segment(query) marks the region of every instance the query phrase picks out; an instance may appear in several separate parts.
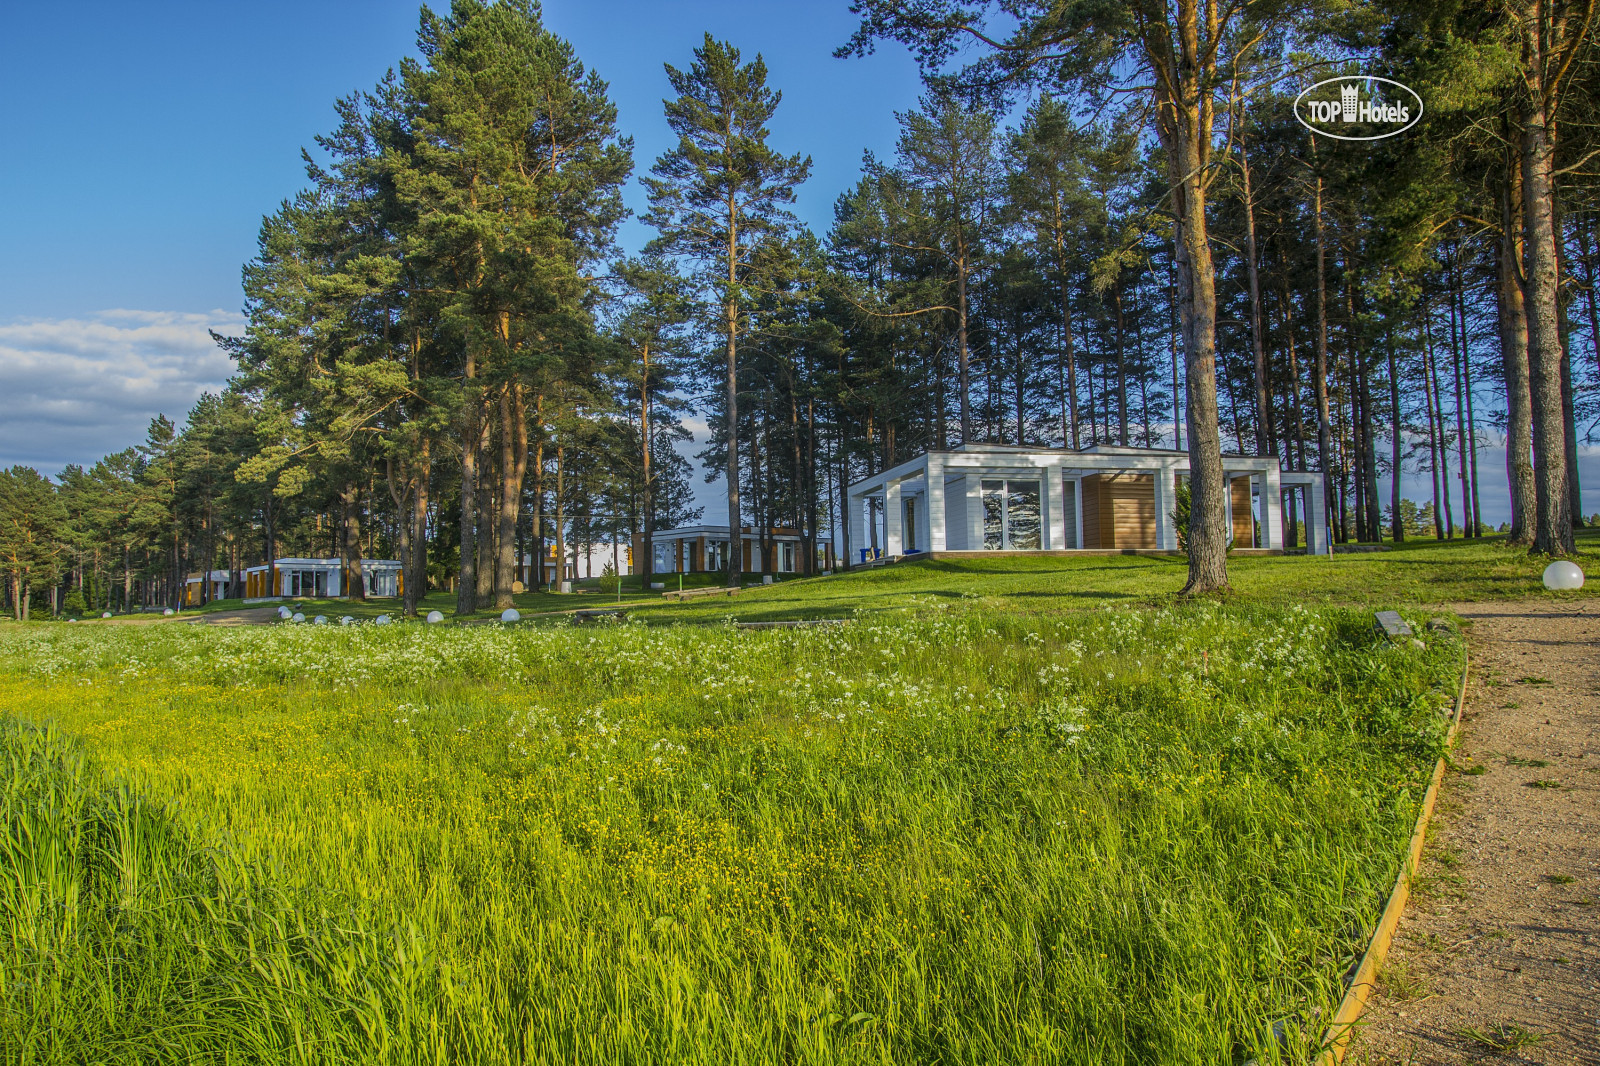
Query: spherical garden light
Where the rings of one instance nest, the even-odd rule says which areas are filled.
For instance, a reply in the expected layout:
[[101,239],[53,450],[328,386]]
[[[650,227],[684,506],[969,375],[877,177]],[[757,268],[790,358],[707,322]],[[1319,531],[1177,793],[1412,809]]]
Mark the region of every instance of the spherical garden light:
[[392,620],[390,616],[386,614],[380,614],[375,620],[375,624],[381,626],[390,624]]
[[1546,567],[1543,573],[1543,582],[1546,588],[1552,590],[1576,590],[1582,588],[1586,579],[1582,570],[1576,563],[1565,560],[1557,560]]
[[314,625],[325,625],[329,622],[325,615],[316,615],[312,621]]
[[277,614],[280,619],[285,620],[290,619],[293,613],[291,609],[286,606],[280,606],[277,610]]
[[167,608],[163,610],[163,616],[173,616],[175,613],[172,608]]
[[434,624],[441,623],[444,619],[443,615],[440,611],[434,610],[429,612],[426,617],[426,621],[430,624]]
[[521,617],[519,610],[514,608],[508,608],[501,613],[500,620],[505,623],[519,622]]
[[102,613],[101,618],[104,619],[109,619],[113,617],[111,612],[107,611]]
[[352,616],[346,615],[339,618],[339,625],[346,626],[353,624],[355,620]]
[[297,623],[305,621],[305,615],[300,612],[295,612],[290,620]]

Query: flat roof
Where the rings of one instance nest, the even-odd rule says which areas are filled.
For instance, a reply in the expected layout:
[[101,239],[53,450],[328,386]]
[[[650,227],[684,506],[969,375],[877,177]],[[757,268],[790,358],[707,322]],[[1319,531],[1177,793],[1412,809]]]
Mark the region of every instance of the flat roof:
[[[287,565],[306,567],[336,567],[342,564],[341,558],[279,557],[270,564],[263,562],[244,568],[244,572],[248,572],[265,570],[270,565],[281,567]],[[376,559],[361,559],[362,567],[399,567],[403,564],[396,560]]]

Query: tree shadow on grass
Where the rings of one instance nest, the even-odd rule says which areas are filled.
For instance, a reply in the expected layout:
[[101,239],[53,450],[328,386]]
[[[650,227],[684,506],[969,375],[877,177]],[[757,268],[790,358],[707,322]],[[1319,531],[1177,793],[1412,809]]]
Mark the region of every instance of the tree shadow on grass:
[[1120,600],[1133,600],[1145,598],[1140,594],[1122,592],[1091,590],[1064,590],[1055,592],[1031,591],[998,594],[1007,598],[1028,599],[1032,598],[1045,599],[1069,598],[1073,599]]

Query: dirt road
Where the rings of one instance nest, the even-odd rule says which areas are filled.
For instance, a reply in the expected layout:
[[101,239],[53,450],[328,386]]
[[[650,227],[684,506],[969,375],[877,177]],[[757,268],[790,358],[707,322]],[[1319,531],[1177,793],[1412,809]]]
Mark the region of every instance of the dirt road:
[[1600,636],[1600,608],[1593,603],[1459,604],[1455,610],[1467,621],[1475,668],[1452,772],[1448,774],[1417,884],[1371,1006],[1346,1062],[1357,1063],[1449,1063],[1505,1061],[1600,1064]]

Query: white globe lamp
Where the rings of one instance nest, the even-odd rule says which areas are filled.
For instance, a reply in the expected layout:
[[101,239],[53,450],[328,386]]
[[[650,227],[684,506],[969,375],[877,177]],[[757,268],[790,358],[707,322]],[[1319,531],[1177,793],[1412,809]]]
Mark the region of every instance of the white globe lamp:
[[519,611],[514,608],[508,608],[502,612],[500,618],[502,622],[509,623],[520,621],[521,616]]
[[391,620],[390,616],[386,614],[380,614],[375,620],[375,624],[381,626],[390,624]]
[[429,612],[426,617],[426,621],[430,624],[434,624],[441,623],[444,619],[443,615],[440,611],[434,610]]
[[1584,586],[1585,576],[1582,570],[1576,563],[1565,560],[1557,560],[1546,567],[1543,573],[1543,582],[1546,588],[1552,590],[1577,590]]

